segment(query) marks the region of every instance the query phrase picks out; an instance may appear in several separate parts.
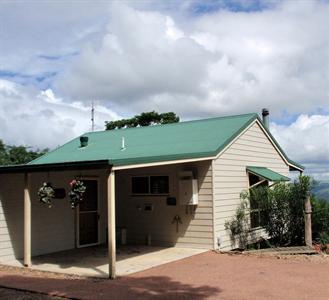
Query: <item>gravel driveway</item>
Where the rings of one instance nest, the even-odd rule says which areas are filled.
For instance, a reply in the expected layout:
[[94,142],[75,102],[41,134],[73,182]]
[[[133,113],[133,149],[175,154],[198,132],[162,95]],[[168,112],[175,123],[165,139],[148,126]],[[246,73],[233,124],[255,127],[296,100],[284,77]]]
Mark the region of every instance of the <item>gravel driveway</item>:
[[329,256],[316,256],[312,257],[298,256],[288,258],[278,257],[262,257],[251,255],[241,255],[218,254],[214,252],[207,252],[157,267],[112,281],[106,280],[69,277],[49,273],[45,274],[38,272],[23,270],[0,268],[0,285],[48,293],[52,295],[78,299],[135,299],[261,299],[300,299],[305,299],[329,300]]

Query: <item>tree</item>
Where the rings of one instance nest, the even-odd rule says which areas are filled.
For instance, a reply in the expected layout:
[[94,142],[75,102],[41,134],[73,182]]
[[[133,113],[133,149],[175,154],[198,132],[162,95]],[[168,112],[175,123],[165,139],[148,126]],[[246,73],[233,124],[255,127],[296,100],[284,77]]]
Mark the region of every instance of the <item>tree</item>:
[[0,140],[0,165],[4,165],[8,164],[8,154],[6,149],[6,145],[4,144],[2,140]]
[[160,114],[154,111],[150,111],[152,112],[144,112],[139,115],[135,115],[133,118],[127,119],[123,119],[115,121],[107,121],[105,122],[106,130],[112,130],[116,129],[136,127],[143,126],[147,126],[161,124],[177,123],[180,120],[178,116],[174,113],[173,112],[161,113]]
[[0,165],[8,165],[23,164],[27,163],[48,152],[48,149],[38,150],[40,149],[34,150],[36,151],[30,150],[29,151],[29,147],[23,146],[17,146],[5,145],[1,139],[0,141]]

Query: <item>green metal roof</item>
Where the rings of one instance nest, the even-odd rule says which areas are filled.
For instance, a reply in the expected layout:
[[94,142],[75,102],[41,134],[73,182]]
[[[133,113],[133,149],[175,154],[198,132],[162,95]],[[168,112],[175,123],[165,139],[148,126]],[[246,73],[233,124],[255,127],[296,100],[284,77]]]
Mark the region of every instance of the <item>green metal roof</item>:
[[285,181],[289,181],[291,179],[287,177],[269,169],[265,167],[247,166],[246,170],[258,176],[273,182]]
[[[56,164],[73,164],[86,162],[90,163],[98,161],[106,162],[110,165],[117,166],[123,166],[128,165],[170,161],[175,160],[214,157],[245,129],[257,119],[261,122],[256,113],[222,117],[191,121],[162,125],[94,132],[91,132],[81,135],[89,138],[88,146],[84,147],[80,147],[80,136],[24,166],[26,168],[34,168],[38,166],[53,166]],[[280,150],[282,154],[292,165],[303,169],[303,167],[294,163],[287,157],[273,137],[273,141]],[[125,150],[121,149],[123,137],[125,141]]]
[[[257,114],[247,114],[241,115],[215,118],[162,125],[94,132],[90,132],[82,135],[89,138],[88,146],[81,148],[79,137],[33,161],[29,164],[44,164],[70,162],[100,160],[109,160],[109,163],[116,166],[156,162],[172,160],[200,158],[214,156],[218,153],[243,130],[257,118]],[[122,138],[125,138],[125,150],[121,150]]]

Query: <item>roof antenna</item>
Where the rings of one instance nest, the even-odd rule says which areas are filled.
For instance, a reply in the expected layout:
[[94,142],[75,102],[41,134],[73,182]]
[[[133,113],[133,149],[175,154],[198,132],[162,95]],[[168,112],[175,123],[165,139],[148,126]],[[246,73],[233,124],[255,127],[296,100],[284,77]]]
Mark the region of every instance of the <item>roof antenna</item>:
[[92,128],[92,132],[94,132],[94,126],[95,128],[94,119],[94,114],[95,110],[94,107],[94,100],[92,100],[91,115]]

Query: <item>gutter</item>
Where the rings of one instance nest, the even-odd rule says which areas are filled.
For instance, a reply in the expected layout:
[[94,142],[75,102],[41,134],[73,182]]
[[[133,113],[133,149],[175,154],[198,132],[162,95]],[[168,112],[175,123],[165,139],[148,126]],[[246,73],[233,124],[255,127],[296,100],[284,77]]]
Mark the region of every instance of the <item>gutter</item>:
[[44,172],[42,171],[56,171],[75,170],[98,169],[106,168],[111,167],[109,160],[97,160],[93,161],[84,161],[66,162],[60,163],[38,164],[12,165],[13,166],[0,166],[0,174],[19,173]]

